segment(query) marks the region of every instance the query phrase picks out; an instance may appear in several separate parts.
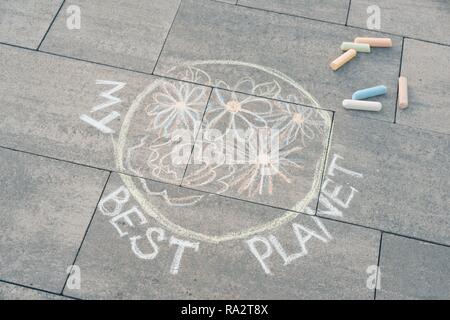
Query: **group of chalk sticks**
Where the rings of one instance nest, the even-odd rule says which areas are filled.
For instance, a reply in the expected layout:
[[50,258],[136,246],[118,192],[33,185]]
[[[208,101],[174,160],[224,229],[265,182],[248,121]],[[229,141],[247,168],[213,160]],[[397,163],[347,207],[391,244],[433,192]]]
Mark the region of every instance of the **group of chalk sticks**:
[[[392,40],[389,38],[374,38],[356,37],[353,42],[343,42],[341,45],[341,50],[346,52],[330,63],[330,67],[335,71],[354,58],[357,54],[357,52],[370,53],[372,47],[376,47],[385,48],[392,47]],[[345,99],[342,104],[344,108],[353,110],[374,111],[379,111],[383,108],[381,102],[371,101],[363,101],[366,99],[382,95],[387,93],[387,88],[383,85],[372,87],[356,91],[352,96],[352,99]],[[408,107],[408,95],[407,80],[405,76],[400,76],[399,81],[398,104],[401,109]]]

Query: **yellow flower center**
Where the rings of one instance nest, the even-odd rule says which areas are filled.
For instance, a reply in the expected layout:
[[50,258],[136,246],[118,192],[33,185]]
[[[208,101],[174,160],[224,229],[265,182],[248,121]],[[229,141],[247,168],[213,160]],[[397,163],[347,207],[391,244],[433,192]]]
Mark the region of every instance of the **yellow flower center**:
[[298,124],[298,125],[302,125],[305,121],[305,119],[302,114],[298,113],[294,113],[293,117],[292,117],[294,122]]
[[226,105],[226,110],[233,113],[239,112],[241,109],[241,105],[238,101],[232,100],[230,101],[228,101]]
[[269,165],[271,163],[271,159],[270,159],[269,155],[268,155],[265,153],[258,155],[258,164],[263,165]]
[[178,109],[182,109],[186,108],[186,103],[183,101],[177,101],[175,104],[175,108]]

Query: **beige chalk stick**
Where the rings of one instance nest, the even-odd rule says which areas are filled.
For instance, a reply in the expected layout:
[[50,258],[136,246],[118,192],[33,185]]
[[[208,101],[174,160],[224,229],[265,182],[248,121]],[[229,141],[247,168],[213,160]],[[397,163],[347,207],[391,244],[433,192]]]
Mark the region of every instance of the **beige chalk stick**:
[[355,44],[356,43],[363,43],[368,44],[372,47],[392,47],[392,40],[389,38],[370,38],[362,37],[358,37],[354,39]]
[[403,76],[402,75],[399,79],[399,87],[398,100],[398,104],[401,109],[404,109],[408,107],[408,95],[407,78]]
[[330,63],[330,67],[335,71],[341,67],[356,56],[357,55],[357,51],[354,49],[350,49],[344,53],[340,56]]

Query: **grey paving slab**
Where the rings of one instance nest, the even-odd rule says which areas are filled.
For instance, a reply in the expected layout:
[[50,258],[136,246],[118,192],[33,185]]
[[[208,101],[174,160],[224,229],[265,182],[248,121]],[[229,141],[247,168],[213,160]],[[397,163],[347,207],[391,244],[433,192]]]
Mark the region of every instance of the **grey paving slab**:
[[[450,185],[450,139],[448,135],[432,133],[403,126],[365,119],[357,122],[338,113],[335,118],[329,155],[339,155],[333,165],[333,157],[329,157],[326,176],[331,180],[326,188],[327,195],[341,200],[340,208],[345,208],[347,199],[354,195],[351,205],[341,217],[328,207],[321,197],[326,193],[322,189],[318,214],[331,216],[362,225],[445,244],[450,244],[449,231],[450,198],[448,192]],[[348,181],[349,174],[335,166],[351,169],[358,173],[359,178]],[[347,183],[355,190],[351,190]]]
[[0,42],[36,49],[39,45],[63,1],[59,0],[38,1],[32,0],[4,0],[0,2]]
[[[189,1],[183,1],[170,33],[158,64],[155,73],[178,78],[184,78],[184,72],[180,71],[180,65],[197,69],[202,72],[195,81],[199,83],[209,83],[220,88],[229,88],[246,93],[255,93],[270,98],[277,98],[289,101],[289,95],[296,95],[299,103],[313,106],[317,105],[329,109],[342,111],[342,100],[350,97],[355,90],[384,83],[389,89],[387,95],[378,99],[385,106],[380,113],[345,111],[360,116],[393,121],[401,50],[401,39],[394,37],[394,47],[386,49],[374,49],[371,54],[361,54],[348,64],[336,72],[330,70],[329,63],[341,54],[340,45],[342,41],[351,41],[357,36],[382,36],[377,33],[316,21],[235,6],[231,6],[212,1]],[[250,88],[243,85],[241,79],[251,77],[256,85],[276,82],[281,87],[280,91]]]
[[369,15],[367,12],[369,6],[378,6],[380,9],[380,31],[387,32],[434,42],[450,44],[450,39],[448,31],[450,28],[450,3],[445,0],[429,0],[425,1],[417,0],[399,0],[395,1],[383,0],[355,0],[351,2],[348,25],[367,28],[367,22]]
[[108,176],[107,172],[9,150],[0,149],[0,168],[2,196],[0,202],[3,222],[0,228],[0,279],[54,292],[60,292],[67,276],[66,270],[73,262]]
[[237,2],[237,0],[214,0],[217,1],[231,4],[236,4]]
[[0,300],[67,300],[68,298],[61,296],[53,294],[24,287],[3,282],[0,282]]
[[396,122],[402,124],[435,131],[443,133],[450,134],[450,97],[448,94],[448,89],[450,85],[450,80],[449,73],[443,70],[450,70],[450,47],[422,42],[420,41],[405,39],[403,59],[402,62],[402,75],[407,77],[408,81],[409,108],[403,110],[398,107]]
[[[52,27],[41,48],[42,50],[129,69],[148,72],[152,72],[177,10],[180,0],[160,0],[146,1],[106,0],[100,5],[94,1],[84,0],[66,1],[62,10]],[[80,29],[69,29],[66,22],[68,18],[67,9],[74,5],[79,6],[81,13],[81,22]]]
[[332,113],[324,110],[247,95],[218,89],[214,89],[208,104],[202,123],[202,131],[197,137],[194,150],[185,175],[182,185],[192,188],[225,195],[250,201],[295,211],[306,212],[306,206],[316,207],[317,200],[332,120]]
[[377,299],[405,299],[409,300],[414,299],[424,299],[428,300],[437,299],[450,299],[450,248],[442,246],[396,236],[385,234],[383,236],[380,263],[380,270],[381,274],[380,289],[377,290]]
[[93,166],[168,181],[180,183],[186,164],[173,167],[171,155],[176,141],[172,141],[170,134],[175,128],[188,129],[195,133],[195,121],[200,121],[208,99],[210,89],[176,81],[170,81],[140,74],[11,47],[0,46],[0,66],[3,71],[0,76],[0,103],[3,115],[0,121],[0,145],[8,147]]
[[304,17],[327,21],[344,24],[346,23],[347,14],[350,0],[318,0],[320,1],[303,0],[239,0],[237,4],[251,7],[263,9],[282,13],[296,15]]
[[[286,212],[215,195],[211,195],[178,187],[147,181],[148,192],[134,178],[113,174],[91,225],[76,262],[82,273],[82,282],[80,290],[65,289],[63,293],[76,297],[91,299],[237,299],[286,298],[373,299],[373,292],[366,287],[367,267],[376,263],[378,254],[379,232],[331,221],[319,220],[310,216],[302,215],[286,216]],[[285,254],[286,264],[274,245],[268,240],[271,235],[279,250]],[[204,196],[195,202],[186,200],[194,196]],[[279,217],[289,217],[284,221],[273,224]],[[315,234],[309,239],[306,229]],[[176,259],[179,248],[185,249]],[[131,181],[135,182],[135,186],[129,188]],[[297,239],[293,224],[299,233]],[[256,256],[262,256],[261,264]],[[124,214],[131,220],[126,222]],[[262,230],[258,228],[268,222]],[[249,242],[254,249],[252,253]]]

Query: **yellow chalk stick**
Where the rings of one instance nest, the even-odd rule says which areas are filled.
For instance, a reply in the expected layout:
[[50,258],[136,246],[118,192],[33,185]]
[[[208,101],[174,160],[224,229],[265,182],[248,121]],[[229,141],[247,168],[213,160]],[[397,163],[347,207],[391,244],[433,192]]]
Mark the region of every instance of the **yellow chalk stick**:
[[330,67],[335,71],[341,67],[356,56],[357,55],[357,51],[354,49],[350,49],[344,53],[336,59],[330,63]]
[[404,109],[408,107],[408,95],[407,78],[403,76],[402,75],[399,79],[399,87],[398,100],[398,104],[401,109]]
[[361,52],[370,53],[370,45],[363,43],[357,43],[347,42],[343,42],[341,45],[341,50],[346,51],[353,48],[354,49],[358,52]]
[[389,38],[370,38],[362,37],[358,37],[354,39],[355,44],[356,43],[363,43],[368,44],[372,47],[392,47],[392,40]]

